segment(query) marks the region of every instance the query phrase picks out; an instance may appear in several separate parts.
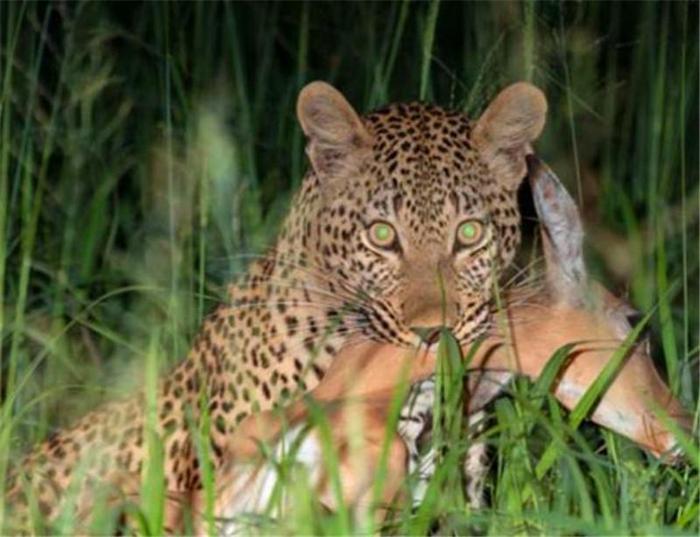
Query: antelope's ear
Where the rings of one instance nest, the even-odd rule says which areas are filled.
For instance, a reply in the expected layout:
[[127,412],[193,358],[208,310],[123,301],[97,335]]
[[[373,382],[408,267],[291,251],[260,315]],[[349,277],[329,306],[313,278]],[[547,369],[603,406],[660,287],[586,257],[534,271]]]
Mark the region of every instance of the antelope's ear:
[[491,103],[476,123],[473,134],[473,140],[485,160],[495,175],[496,179],[509,189],[517,188],[526,175],[525,156],[532,152],[530,144],[538,138],[544,126],[547,109],[547,101],[542,91],[529,83],[519,82],[504,89]]
[[297,116],[308,141],[306,149],[307,154],[316,173],[323,176],[332,175],[344,169],[351,168],[357,165],[371,145],[371,137],[358,115],[341,93],[332,86],[324,82],[316,81],[307,85],[301,90],[297,102]]
[[526,157],[529,178],[532,188],[534,202],[540,223],[546,267],[546,278],[549,289],[555,299],[560,302],[576,306],[585,304],[588,297],[588,283],[583,254],[583,231],[581,219],[575,202],[554,172],[533,154]]

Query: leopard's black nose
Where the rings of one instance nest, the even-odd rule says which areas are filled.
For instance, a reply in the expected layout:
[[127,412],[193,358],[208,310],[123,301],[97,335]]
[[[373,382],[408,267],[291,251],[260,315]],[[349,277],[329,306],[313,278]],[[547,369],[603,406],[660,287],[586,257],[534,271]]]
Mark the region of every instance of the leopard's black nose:
[[422,342],[428,345],[434,344],[438,341],[441,332],[444,327],[441,324],[436,326],[424,327],[411,327],[410,330],[414,333],[419,336]]

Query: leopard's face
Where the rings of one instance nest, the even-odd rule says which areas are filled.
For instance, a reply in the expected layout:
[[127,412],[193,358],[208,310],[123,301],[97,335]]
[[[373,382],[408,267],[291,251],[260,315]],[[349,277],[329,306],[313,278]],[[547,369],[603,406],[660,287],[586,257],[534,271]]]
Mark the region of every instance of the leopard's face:
[[496,181],[470,141],[471,123],[461,114],[414,103],[407,105],[396,105],[366,117],[365,122],[374,142],[363,167],[337,190],[320,216],[324,224],[317,244],[326,258],[324,265],[349,287],[364,293],[364,310],[357,316],[365,334],[374,339],[409,345],[428,335],[425,329],[443,326],[451,328],[458,339],[465,340],[476,335],[476,328],[486,321],[489,299],[498,268],[511,259],[518,242],[518,217],[515,190],[507,187],[494,192]]
[[[532,133],[514,147],[494,149],[497,122],[485,112],[487,123],[472,122],[462,114],[419,103],[393,105],[360,119],[344,108],[336,118],[326,105],[340,94],[323,94],[305,120],[302,106],[299,114],[310,141],[308,152],[314,167],[299,198],[307,224],[298,226],[307,254],[324,275],[319,282],[336,281],[334,292],[343,297],[345,329],[371,339],[408,346],[435,342],[439,327],[448,327],[463,344],[476,337],[488,318],[490,297],[501,268],[511,261],[519,241],[519,216],[515,191],[525,172],[524,156]],[[327,137],[342,134],[339,144]]]

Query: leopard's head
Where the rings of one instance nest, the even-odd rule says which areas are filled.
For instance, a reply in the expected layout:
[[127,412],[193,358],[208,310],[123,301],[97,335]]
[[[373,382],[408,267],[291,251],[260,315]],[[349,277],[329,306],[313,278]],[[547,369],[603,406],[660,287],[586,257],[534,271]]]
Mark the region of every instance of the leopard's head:
[[476,121],[470,121],[464,114],[421,103],[393,104],[361,118],[337,90],[323,82],[312,82],[301,91],[296,109],[308,142],[307,151],[311,166],[279,247],[300,250],[302,262],[313,269],[315,284],[341,297],[346,310],[346,327],[372,339],[409,346],[434,341],[437,327],[448,326],[462,343],[474,338],[487,319],[494,282],[514,255],[520,237],[516,190],[526,174],[525,156],[544,126],[547,103],[541,91],[528,83],[517,83],[503,90]]

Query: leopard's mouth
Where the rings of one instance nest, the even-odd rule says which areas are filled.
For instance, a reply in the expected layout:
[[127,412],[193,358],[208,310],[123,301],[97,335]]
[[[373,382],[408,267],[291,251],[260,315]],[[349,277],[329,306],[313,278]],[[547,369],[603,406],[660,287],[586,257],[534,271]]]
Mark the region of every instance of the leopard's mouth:
[[424,327],[411,327],[410,330],[416,335],[417,335],[421,343],[429,347],[437,344],[439,340],[444,327],[440,325],[436,326]]

